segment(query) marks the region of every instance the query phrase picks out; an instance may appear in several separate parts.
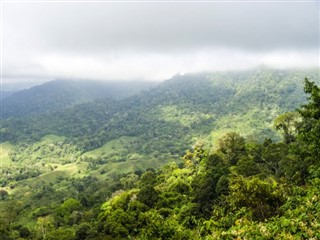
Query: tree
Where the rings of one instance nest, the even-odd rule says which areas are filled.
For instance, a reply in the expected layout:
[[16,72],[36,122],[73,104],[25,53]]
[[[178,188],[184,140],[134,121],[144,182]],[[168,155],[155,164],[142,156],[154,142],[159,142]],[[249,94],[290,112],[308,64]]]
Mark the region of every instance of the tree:
[[287,112],[277,117],[274,122],[274,125],[276,129],[282,132],[284,139],[284,141],[287,145],[295,140],[295,135],[297,127],[297,123],[298,124],[300,120],[299,113],[297,112]]
[[300,140],[305,143],[305,146],[310,154],[316,158],[319,158],[320,154],[320,89],[314,82],[310,82],[306,77],[305,79],[305,84],[304,89],[305,93],[309,94],[308,98],[309,102],[301,107],[298,111],[302,117],[302,122],[298,129],[298,136]]
[[14,223],[17,222],[18,217],[20,213],[23,209],[23,203],[22,201],[12,200],[11,201],[1,204],[0,211],[0,225],[2,225],[1,227],[11,228]]
[[145,173],[141,175],[140,179],[139,184],[140,187],[149,186],[154,186],[156,183],[156,174],[152,171],[146,171]]
[[157,202],[158,198],[158,194],[156,190],[152,186],[148,185],[147,186],[143,186],[139,192],[137,196],[137,200],[138,200],[146,205],[150,207],[153,207],[156,202]]
[[48,232],[52,229],[54,225],[53,223],[54,221],[52,216],[49,215],[44,217],[39,217],[37,221],[37,225],[38,233],[41,235],[42,239],[46,239]]
[[230,132],[225,135],[220,139],[219,140],[219,150],[224,154],[226,162],[234,166],[237,162],[245,152],[245,139],[237,133],[233,132]]
[[84,222],[86,223],[81,223],[78,227],[75,234],[75,239],[78,240],[92,239],[92,238],[95,234],[95,233],[92,228],[92,226],[88,223]]
[[79,212],[77,212],[81,210],[81,203],[77,200],[73,198],[69,198],[63,203],[55,210],[56,216],[55,214],[55,219],[58,224],[63,224],[68,223],[71,225],[76,222],[77,222],[76,218],[82,218],[81,217],[81,213]]
[[273,178],[262,180],[255,176],[250,178],[245,178],[240,175],[231,177],[230,184],[230,194],[228,197],[231,205],[239,209],[243,207],[250,209],[252,212],[254,220],[262,221],[277,214],[279,208],[283,203],[285,199],[285,192]]
[[8,192],[6,190],[2,189],[0,189],[0,196],[1,200],[3,200],[8,196]]
[[[219,155],[215,154],[210,155],[202,162],[203,166],[203,170],[200,174],[196,175],[192,182],[193,196],[194,197],[193,201],[198,204],[199,214],[207,218],[210,214],[212,209],[211,209],[213,201],[218,197],[218,193],[216,191],[217,184],[220,178],[228,173],[228,169]],[[219,195],[223,192],[219,189]]]

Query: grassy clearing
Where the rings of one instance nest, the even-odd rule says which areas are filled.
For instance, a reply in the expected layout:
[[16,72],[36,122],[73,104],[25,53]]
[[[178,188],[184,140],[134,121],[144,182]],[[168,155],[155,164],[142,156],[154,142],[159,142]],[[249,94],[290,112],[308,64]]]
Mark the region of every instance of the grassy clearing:
[[34,188],[38,188],[39,186],[43,186],[47,185],[51,183],[55,184],[56,183],[62,179],[73,178],[79,178],[83,177],[87,175],[86,170],[88,166],[88,163],[84,162],[80,162],[82,163],[75,163],[63,165],[58,165],[58,167],[51,172],[46,173],[34,178],[30,178],[25,180],[19,181],[16,188],[10,191],[10,193],[22,195],[21,194],[27,196],[30,191],[32,192],[33,187]]
[[135,138],[133,137],[129,137],[123,136],[125,137],[121,137],[118,139],[113,140],[106,143],[102,146],[101,147],[85,153],[82,156],[94,158],[101,157],[105,159],[108,159],[108,161],[118,161],[120,157],[128,154],[131,145],[134,144]]
[[82,156],[93,158],[101,158],[106,161],[106,163],[97,167],[96,169],[91,171],[89,175],[102,179],[111,178],[117,175],[125,174],[139,170],[144,170],[148,168],[156,168],[160,166],[164,163],[170,160],[170,156],[161,159],[153,157],[150,155],[145,155],[134,152],[132,152],[132,145],[135,145],[136,138],[132,137],[121,137],[121,138],[114,140],[108,142],[101,147],[86,153]]
[[134,172],[138,170],[144,170],[150,168],[155,168],[159,167],[163,164],[168,161],[167,159],[164,161],[159,161],[159,159],[151,158],[146,157],[148,156],[140,156],[140,159],[133,159],[122,162],[108,163],[101,166],[96,170],[91,173],[90,175],[99,178],[97,179],[102,179],[111,178],[118,175],[127,174],[131,172]]
[[67,138],[63,136],[60,136],[52,134],[48,134],[41,138],[40,143],[44,143],[42,144],[49,143],[47,144],[56,142],[60,141],[63,141]]
[[14,149],[14,145],[13,145],[8,142],[5,142],[0,144],[0,166],[3,166],[11,164],[12,162],[9,156],[9,153]]
[[273,115],[276,115],[278,113],[271,112],[265,109],[257,109],[259,108],[246,112],[248,113],[233,115],[228,115],[224,117],[219,118],[214,124],[214,128],[208,139],[212,142],[216,143],[217,139],[218,139],[222,136],[228,132],[236,132],[245,137],[249,139],[252,137],[258,140],[262,140],[266,138],[278,139],[279,137],[275,130],[273,130]]
[[34,178],[25,180],[24,182],[28,184],[30,183],[27,183],[31,181],[34,182],[39,182],[52,183],[56,182],[59,178],[69,178],[73,177],[78,178],[83,177],[85,174],[86,169],[89,163],[83,162],[80,163],[74,163],[62,165],[57,165],[58,167],[54,170],[52,172],[46,173]]

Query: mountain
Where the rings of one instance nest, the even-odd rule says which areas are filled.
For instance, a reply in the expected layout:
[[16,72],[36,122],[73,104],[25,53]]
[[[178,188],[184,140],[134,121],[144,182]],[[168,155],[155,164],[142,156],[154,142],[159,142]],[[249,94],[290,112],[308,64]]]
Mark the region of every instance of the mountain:
[[317,70],[277,70],[261,68],[250,71],[192,74],[182,76],[178,75],[169,80],[165,81],[154,88],[124,99],[116,100],[99,100],[79,105],[52,113],[32,117],[11,119],[7,121],[2,121],[2,129],[1,136],[3,141],[39,140],[43,136],[47,134],[54,134],[67,137],[85,152],[102,146],[106,142],[124,137],[137,137],[136,152],[147,154],[155,153],[161,149],[171,154],[181,153],[192,141],[191,139],[227,131],[236,131],[256,139],[275,138],[275,133],[272,128],[273,120],[278,114],[293,110],[306,101],[302,88],[304,76],[308,76],[311,79],[317,79]]
[[[0,120],[0,239],[7,239],[170,239],[194,239],[259,238],[263,239],[292,238],[313,238],[319,231],[319,209],[318,204],[320,167],[318,162],[319,150],[319,87],[305,80],[309,100],[303,91],[304,77],[317,82],[319,77],[317,69],[297,70],[280,70],[259,68],[247,71],[178,75],[150,89],[129,96],[99,99],[35,115],[30,114]],[[282,136],[274,129],[275,117],[280,132],[291,136],[290,141],[282,141]],[[282,114],[300,108],[301,117],[296,118],[294,113]],[[293,128],[297,133],[287,132]],[[42,105],[35,100],[34,105]],[[300,104],[307,104],[303,109]]]
[[29,115],[52,112],[73,106],[77,104],[88,102],[98,99],[121,99],[156,85],[154,82],[143,82],[141,81],[137,82],[133,81],[129,82],[114,82],[92,81],[59,80],[58,80],[48,82],[26,89],[15,92],[2,100],[2,118],[25,116]]

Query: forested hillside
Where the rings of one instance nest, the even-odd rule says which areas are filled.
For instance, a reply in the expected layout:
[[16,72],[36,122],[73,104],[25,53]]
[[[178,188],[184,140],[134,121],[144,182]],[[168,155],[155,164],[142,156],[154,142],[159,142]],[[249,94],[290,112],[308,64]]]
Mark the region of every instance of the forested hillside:
[[[318,238],[319,227],[317,206],[320,138],[319,133],[320,90],[315,83],[319,78],[317,70],[278,70],[261,68],[248,71],[178,75],[149,90],[121,99],[96,100],[53,112],[35,116],[13,117],[1,120],[0,239],[208,239],[283,239]],[[304,80],[306,75],[310,80]]]
[[[161,125],[172,126],[179,133],[181,131],[190,133],[190,127],[204,129],[207,125],[206,133],[214,128],[234,128],[241,122],[247,122],[245,128],[241,132],[247,135],[251,133],[257,135],[269,128],[273,118],[279,113],[294,109],[305,100],[302,90],[302,80],[304,75],[308,76],[312,79],[316,79],[318,71],[280,71],[261,68],[253,71],[209,74],[199,74],[179,76],[164,82],[152,90],[118,101],[101,100],[86,104],[78,105],[70,109],[58,111],[54,113],[33,117],[11,119],[7,121],[2,121],[2,140],[18,141],[22,139],[32,139],[33,137],[38,139],[48,133],[61,135],[71,138],[85,150],[93,149],[100,146],[107,141],[122,136],[133,136],[148,134],[161,134]],[[244,121],[252,116],[256,117],[250,121]]]
[[[121,186],[122,190],[117,191],[102,205],[100,214],[97,219],[97,233],[89,228],[86,234],[93,236],[106,235],[111,238],[164,239],[316,239],[320,238],[319,207],[318,203],[319,189],[319,164],[320,134],[319,130],[320,118],[320,88],[306,79],[305,90],[310,96],[309,102],[294,113],[286,113],[277,118],[277,125],[284,135],[284,142],[273,142],[267,138],[263,143],[251,142],[236,133],[228,133],[220,139],[216,150],[204,149],[201,144],[195,145],[192,151],[188,151],[183,157],[184,163],[183,167],[179,167],[174,163],[169,163],[157,171],[148,170],[140,176],[138,181],[132,180]],[[290,132],[286,131],[293,127],[295,131]]]
[[212,139],[228,131],[236,131],[252,138],[262,140],[267,137],[277,140],[277,135],[272,128],[273,120],[277,115],[286,111],[293,110],[305,101],[302,89],[302,80],[305,75],[315,80],[318,71],[280,71],[263,68],[250,71],[240,72],[194,74],[179,76],[164,82],[155,88],[122,100],[102,100],[75,106],[66,110],[61,110],[53,113],[24,118],[13,118],[1,122],[1,140],[16,143],[23,141],[30,143],[39,140],[47,134],[54,134],[65,137],[83,151],[88,151],[103,146],[106,142],[126,137],[131,137],[135,139],[134,147],[130,147],[130,152],[145,156],[163,156],[167,154],[179,156],[197,138],[211,135]]
[[127,82],[112,82],[92,81],[59,80],[54,80],[41,85],[32,87],[28,89],[21,90],[9,95],[4,93],[5,99],[2,100],[2,111],[1,118],[15,117],[52,112],[76,105],[82,103],[90,102],[97,99],[122,99],[139,92],[142,90],[147,89],[155,85],[153,82],[139,82],[135,81]]

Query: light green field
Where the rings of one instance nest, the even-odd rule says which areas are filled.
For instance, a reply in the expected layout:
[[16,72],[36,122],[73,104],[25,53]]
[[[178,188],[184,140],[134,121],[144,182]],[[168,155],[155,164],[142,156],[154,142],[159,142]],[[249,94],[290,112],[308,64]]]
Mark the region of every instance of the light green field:
[[10,151],[12,151],[14,147],[13,145],[8,142],[5,142],[0,144],[0,166],[3,166],[11,164],[13,162],[10,159],[9,155]]
[[[252,136],[259,137],[260,132],[267,130],[273,135],[273,138],[277,138],[279,137],[276,132],[273,128],[273,122],[274,116],[278,114],[278,112],[271,112],[264,109],[257,109],[259,108],[246,112],[248,113],[233,115],[228,115],[224,117],[219,118],[218,120],[214,122],[214,127],[208,139],[212,143],[216,144],[218,139],[224,135],[229,132],[235,132],[249,139]],[[261,137],[269,137],[267,136],[261,135]]]
[[129,137],[123,136],[125,137],[121,137],[118,139],[112,140],[106,143],[102,146],[98,148],[88,152],[84,153],[83,156],[95,158],[98,157],[102,157],[108,160],[109,161],[118,161],[121,155],[126,155],[128,154],[128,150],[135,139],[134,137]]
[[[100,166],[98,169],[91,172],[90,175],[94,176],[100,179],[103,179],[115,175],[124,174],[135,171],[135,170],[154,166],[155,162],[153,161],[147,160],[146,161],[147,157],[136,153],[129,153],[128,149],[135,139],[134,137],[121,137],[121,138],[114,140],[108,142],[99,148],[95,149],[84,154],[84,156],[89,157],[95,158],[100,157],[107,160],[107,163]],[[120,161],[121,155],[126,157]]]
[[75,163],[63,165],[58,165],[58,167],[54,170],[52,172],[46,173],[34,178],[30,178],[25,180],[20,181],[16,188],[11,192],[14,193],[18,193],[18,192],[27,194],[28,190],[41,185],[52,183],[56,183],[59,179],[64,178],[62,179],[71,178],[80,178],[86,175],[86,171],[88,164],[89,163],[83,162],[81,163]]
[[65,139],[65,137],[64,136],[60,136],[52,134],[48,134],[41,138],[40,143],[49,143],[47,144],[60,141],[64,141]]
[[133,160],[133,159],[125,161],[126,162],[120,162],[108,163],[101,166],[96,170],[91,173],[90,175],[96,177],[100,179],[103,179],[118,175],[126,174],[132,172],[134,172],[138,170],[144,170],[149,168],[153,168],[155,169],[165,163],[168,160],[163,161],[159,161],[159,159],[151,159],[144,156],[139,156],[142,158]]
[[103,179],[118,175],[125,174],[139,170],[144,170],[148,168],[156,168],[160,166],[164,163],[172,159],[165,158],[161,160],[150,156],[139,154],[134,152],[130,152],[131,146],[137,138],[131,137],[121,137],[121,138],[114,140],[108,142],[99,148],[93,150],[85,153],[82,155],[86,157],[96,158],[100,157],[106,161],[106,163],[97,167],[99,168],[90,172],[89,175],[96,177],[100,179]]
[[[16,182],[14,189],[8,189],[9,193],[26,197],[34,191],[34,189],[38,189],[49,184],[58,184],[62,179],[81,178],[88,176],[94,176],[101,180],[107,179],[119,175],[125,174],[139,170],[144,170],[150,168],[156,168],[169,161],[176,160],[169,156],[164,156],[160,159],[150,156],[139,154],[133,151],[136,138],[132,137],[123,137],[108,142],[101,147],[85,153],[80,156],[77,161],[71,163],[65,164],[57,162],[52,162],[43,156],[43,149],[48,149],[48,145],[53,145],[52,149],[56,149],[58,142],[66,139],[64,137],[53,135],[47,135],[39,141],[35,143],[27,149],[31,154],[23,163],[27,165],[31,155],[33,160],[43,161],[52,166],[52,171],[44,173],[36,177],[23,180]],[[7,143],[3,144],[2,156],[5,157],[13,146]],[[92,167],[92,162],[99,158],[103,159],[105,163],[94,167]]]
[[62,165],[58,165],[58,166],[54,171],[44,174],[41,175],[37,178],[41,179],[45,179],[45,181],[50,182],[55,182],[59,177],[68,178],[74,177],[75,178],[80,178],[85,176],[86,174],[86,170],[88,166],[88,163],[86,162],[81,162],[79,163],[74,163]]

